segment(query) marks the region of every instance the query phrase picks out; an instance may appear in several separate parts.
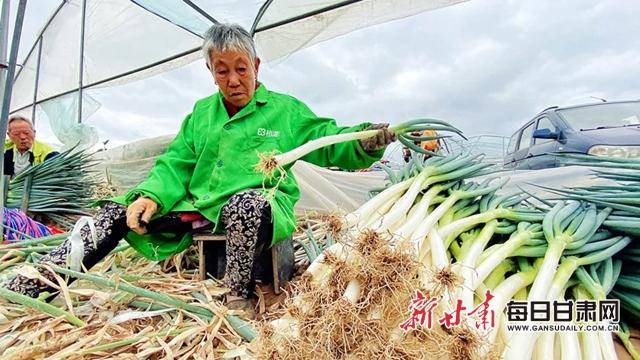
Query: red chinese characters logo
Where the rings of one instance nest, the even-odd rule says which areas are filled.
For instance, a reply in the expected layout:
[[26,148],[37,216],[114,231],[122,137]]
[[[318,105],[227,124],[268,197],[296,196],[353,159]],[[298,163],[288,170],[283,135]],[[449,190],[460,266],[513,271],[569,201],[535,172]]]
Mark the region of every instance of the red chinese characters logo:
[[456,302],[456,307],[453,311],[449,313],[445,312],[442,318],[439,319],[439,323],[447,328],[455,327],[460,325],[462,321],[462,312],[467,308],[462,304],[462,300],[458,299]]
[[406,332],[410,329],[415,330],[418,326],[425,327],[425,321],[426,323],[426,328],[431,329],[433,322],[433,311],[437,305],[439,299],[435,297],[428,298],[420,291],[417,289],[415,295],[410,304],[409,309],[411,312],[410,318],[400,324],[400,328]]
[[493,328],[495,327],[495,314],[494,310],[489,310],[489,303],[494,297],[488,289],[485,294],[485,300],[470,312],[466,315],[471,316],[476,314],[479,319],[475,324],[476,328],[486,330],[488,327]]
[[[484,301],[469,312],[464,312],[468,309],[459,298],[455,301],[455,307],[452,311],[443,313],[442,317],[438,319],[438,323],[447,328],[459,326],[463,324],[464,317],[473,317],[476,319],[475,328],[484,330],[495,327],[495,314],[494,310],[490,309],[490,303],[494,296],[487,289]],[[398,326],[406,333],[410,330],[415,330],[419,327],[427,329],[432,329],[433,325],[433,314],[441,298],[431,297],[426,296],[423,292],[416,290],[415,295],[409,306],[410,313],[410,317]]]

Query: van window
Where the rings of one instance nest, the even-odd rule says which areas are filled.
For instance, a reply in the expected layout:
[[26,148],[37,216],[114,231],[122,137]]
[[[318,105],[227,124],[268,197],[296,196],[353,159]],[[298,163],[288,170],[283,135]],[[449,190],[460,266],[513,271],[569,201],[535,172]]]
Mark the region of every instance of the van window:
[[[553,132],[557,132],[557,128],[553,124],[547,117],[543,117],[538,120],[538,124],[536,129],[548,129],[552,131]],[[555,141],[552,139],[534,139],[534,145],[538,145]]]
[[522,133],[519,144],[518,149],[519,150],[525,149],[529,147],[532,137],[535,123],[532,122],[532,123],[527,126],[522,132]]
[[520,131],[518,131],[512,135],[509,141],[507,148],[507,154],[510,154],[516,151],[516,148]]
[[640,125],[640,102],[635,101],[633,102],[605,103],[600,103],[584,106],[560,110],[557,112],[573,129],[582,131],[591,129],[619,127],[633,125]]

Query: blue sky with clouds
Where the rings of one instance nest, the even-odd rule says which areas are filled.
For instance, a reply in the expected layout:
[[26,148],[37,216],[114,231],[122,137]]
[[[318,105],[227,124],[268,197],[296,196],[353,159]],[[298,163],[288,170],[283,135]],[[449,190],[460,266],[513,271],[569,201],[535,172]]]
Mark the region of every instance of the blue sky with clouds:
[[[352,124],[363,121],[395,123],[416,117],[435,117],[449,120],[470,135],[491,134],[508,136],[534,114],[547,106],[593,102],[593,96],[614,100],[640,99],[640,3],[636,0],[599,1],[593,0],[473,0],[468,2],[361,30],[308,48],[274,64],[263,64],[259,77],[269,89],[290,94],[306,102],[318,115],[336,118],[341,124]],[[118,87],[89,91],[102,106],[88,122],[96,127],[102,140],[110,139],[113,145],[152,136],[174,133],[196,100],[217,91],[201,60],[184,67],[149,79]],[[31,0],[24,29],[23,51],[28,50],[39,29],[58,2],[53,0]],[[39,136],[52,141],[52,135],[46,124],[38,124]]]

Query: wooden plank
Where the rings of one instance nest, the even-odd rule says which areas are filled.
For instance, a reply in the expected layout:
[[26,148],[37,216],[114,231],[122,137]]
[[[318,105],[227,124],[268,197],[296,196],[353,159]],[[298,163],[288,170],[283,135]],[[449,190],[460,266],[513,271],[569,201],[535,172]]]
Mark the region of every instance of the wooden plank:
[[226,236],[224,235],[210,234],[193,234],[192,236],[193,240],[198,242],[201,241],[226,241]]
[[273,284],[275,294],[278,295],[281,293],[280,282],[280,276],[278,264],[278,255],[277,246],[273,246],[271,247],[272,259]]
[[[207,276],[207,272],[206,259],[204,248],[205,247],[203,242],[208,241],[226,241],[226,236],[221,234],[203,233],[196,233],[192,235],[193,241],[197,242],[198,250],[199,274],[200,280],[206,280]],[[218,275],[214,274],[212,275],[215,277]]]
[[200,279],[201,281],[206,279],[206,270],[204,252],[204,246],[202,242],[198,242],[197,244],[198,248],[199,260],[199,273]]

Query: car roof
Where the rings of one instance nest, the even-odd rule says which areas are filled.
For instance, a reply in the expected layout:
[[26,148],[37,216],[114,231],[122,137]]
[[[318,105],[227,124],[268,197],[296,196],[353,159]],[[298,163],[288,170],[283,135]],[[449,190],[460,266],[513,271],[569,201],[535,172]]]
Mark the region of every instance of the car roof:
[[592,106],[596,106],[608,104],[625,103],[640,103],[640,100],[623,100],[621,101],[605,101],[597,102],[582,104],[567,106],[559,107],[561,106],[552,106],[544,109],[534,116],[534,118],[539,116],[546,112],[552,111],[571,109]]

